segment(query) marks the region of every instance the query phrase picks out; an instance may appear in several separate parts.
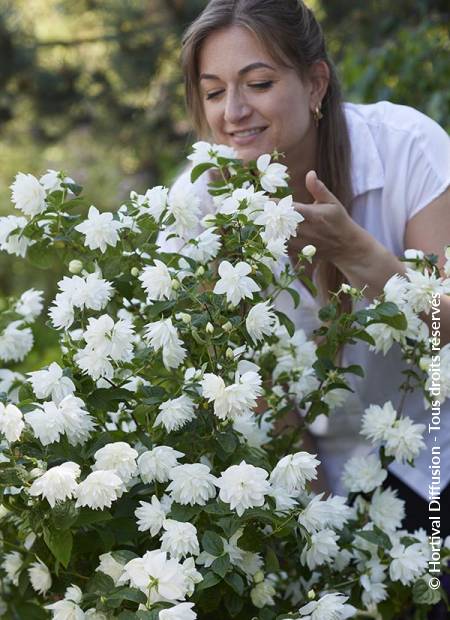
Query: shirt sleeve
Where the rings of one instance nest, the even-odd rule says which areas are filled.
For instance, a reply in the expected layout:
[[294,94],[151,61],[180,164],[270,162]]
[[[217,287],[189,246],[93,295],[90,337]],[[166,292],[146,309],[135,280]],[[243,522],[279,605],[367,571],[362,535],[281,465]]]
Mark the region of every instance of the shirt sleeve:
[[415,122],[411,130],[412,137],[409,142],[406,187],[406,201],[407,221],[410,219],[444,192],[450,186],[450,137],[435,121],[420,113],[416,112]]

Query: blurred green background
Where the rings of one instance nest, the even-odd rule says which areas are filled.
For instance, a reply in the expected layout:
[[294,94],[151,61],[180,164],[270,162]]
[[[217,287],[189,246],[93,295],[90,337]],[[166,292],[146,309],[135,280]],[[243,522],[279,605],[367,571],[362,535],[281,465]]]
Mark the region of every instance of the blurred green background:
[[[41,175],[48,168],[63,169],[85,187],[89,200],[101,209],[117,208],[132,188],[141,193],[152,185],[171,182],[194,138],[185,114],[179,62],[180,38],[184,29],[206,4],[206,0],[0,0],[0,215],[11,211],[9,186],[18,170]],[[355,102],[371,102],[383,99],[416,107],[450,130],[450,48],[448,32],[449,2],[424,0],[317,0],[308,4],[316,10],[327,35],[330,52],[338,67],[346,99]],[[64,266],[58,265],[43,273],[25,261],[1,254],[0,259],[0,297],[32,286],[46,288],[48,301]],[[39,351],[48,341],[48,334],[38,329]]]

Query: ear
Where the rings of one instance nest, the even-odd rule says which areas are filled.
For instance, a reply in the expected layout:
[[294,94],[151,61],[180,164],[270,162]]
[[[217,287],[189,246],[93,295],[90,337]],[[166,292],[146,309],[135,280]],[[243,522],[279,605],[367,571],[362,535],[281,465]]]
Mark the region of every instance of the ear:
[[328,65],[325,61],[321,60],[314,63],[309,69],[309,79],[311,84],[310,101],[310,106],[312,111],[321,103],[327,91],[330,79],[330,70]]

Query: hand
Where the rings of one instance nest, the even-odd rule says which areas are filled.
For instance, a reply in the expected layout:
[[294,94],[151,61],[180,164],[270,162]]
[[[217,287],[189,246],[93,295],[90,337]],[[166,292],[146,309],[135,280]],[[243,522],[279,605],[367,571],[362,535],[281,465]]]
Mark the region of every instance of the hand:
[[297,231],[297,237],[291,237],[288,243],[289,253],[297,255],[306,245],[311,244],[315,246],[317,251],[316,256],[334,263],[349,255],[354,247],[362,228],[356,224],[340,202],[317,176],[316,171],[309,171],[306,176],[306,188],[314,199],[314,204],[293,203],[295,208],[305,219],[299,225]]

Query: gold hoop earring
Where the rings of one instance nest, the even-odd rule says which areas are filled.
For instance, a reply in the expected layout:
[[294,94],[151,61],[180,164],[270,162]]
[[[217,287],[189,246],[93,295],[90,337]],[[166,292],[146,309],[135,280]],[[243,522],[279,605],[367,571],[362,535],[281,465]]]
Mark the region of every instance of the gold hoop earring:
[[316,128],[317,126],[318,128],[320,120],[324,117],[321,111],[321,102],[316,105],[316,106],[312,113]]

